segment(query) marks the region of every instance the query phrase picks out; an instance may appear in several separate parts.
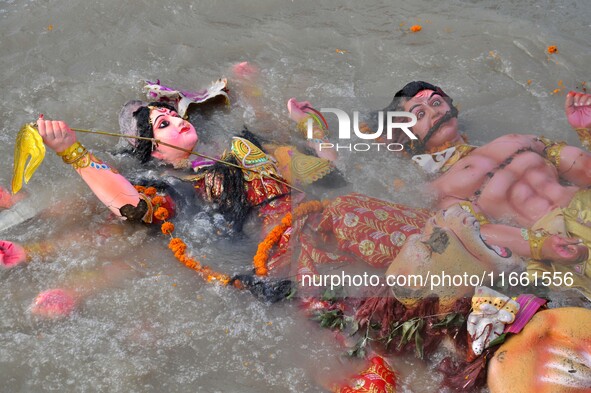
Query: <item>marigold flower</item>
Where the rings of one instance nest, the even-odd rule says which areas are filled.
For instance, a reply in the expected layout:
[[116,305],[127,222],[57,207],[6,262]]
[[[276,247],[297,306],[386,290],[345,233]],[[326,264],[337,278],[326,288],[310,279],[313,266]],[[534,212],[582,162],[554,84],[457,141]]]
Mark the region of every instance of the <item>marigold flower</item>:
[[255,271],[256,275],[261,276],[266,276],[268,272],[268,269],[265,267],[259,267],[255,269]]
[[189,259],[189,260],[183,262],[182,260],[181,263],[182,261],[187,267],[188,267],[192,269],[195,269],[196,267],[195,261],[194,263],[193,261]]
[[414,25],[410,27],[410,31],[413,32],[417,32],[422,30],[422,26],[420,25]]
[[310,201],[300,205],[294,209],[293,214],[289,212],[283,217],[280,224],[276,226],[270,231],[262,242],[258,246],[257,251],[253,259],[253,263],[256,275],[263,276],[268,274],[267,262],[271,250],[281,239],[284,233],[292,226],[294,217],[299,218],[305,215],[319,211],[323,208],[324,204],[319,201]]
[[284,217],[281,222],[282,225],[288,227],[286,226],[291,226],[292,222],[292,215],[289,213],[287,213]]
[[162,221],[166,220],[169,216],[169,213],[167,209],[162,207],[159,207],[154,214],[154,217]]
[[143,186],[135,185],[134,188],[140,193],[144,193],[145,189],[145,187]]
[[173,223],[168,222],[164,222],[161,227],[161,230],[163,234],[170,234],[174,231],[175,227]]
[[[188,256],[185,253],[187,246],[180,238],[172,238],[169,243],[168,247],[173,251],[175,258],[176,258],[187,267],[197,272],[201,276],[209,282],[218,282],[224,286],[229,284],[230,280],[230,276],[216,272],[207,266],[202,266],[199,261]],[[162,225],[163,231],[167,228],[167,224],[174,225],[170,223],[165,223]]]
[[547,52],[550,54],[554,54],[558,52],[557,46],[553,45],[549,46],[548,45]]
[[152,198],[152,204],[155,205],[162,205],[165,201],[165,199],[161,196],[154,196],[156,197]]
[[169,247],[172,251],[176,253],[177,250],[182,249],[186,249],[186,244],[179,238],[172,238],[169,243]]
[[190,263],[190,258],[183,253],[183,254],[178,256],[177,259],[181,262],[186,265],[189,263]]
[[152,187],[148,187],[144,190],[144,194],[145,194],[150,197],[154,197],[152,196],[156,195],[156,188]]

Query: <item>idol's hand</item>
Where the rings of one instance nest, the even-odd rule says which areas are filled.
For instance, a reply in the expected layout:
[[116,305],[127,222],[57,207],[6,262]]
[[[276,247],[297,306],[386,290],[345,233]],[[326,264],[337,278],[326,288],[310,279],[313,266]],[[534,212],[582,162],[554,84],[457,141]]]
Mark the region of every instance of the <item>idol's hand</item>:
[[296,122],[300,122],[306,120],[310,116],[308,108],[312,105],[307,101],[303,101],[299,102],[294,99],[296,98],[292,98],[287,101],[287,106],[290,118]]
[[20,246],[18,244],[3,240],[0,240],[0,268],[11,268],[25,262],[26,258],[26,253],[24,249]]
[[258,68],[254,65],[246,61],[233,65],[232,69],[233,73],[237,79],[251,80],[257,77],[260,72]]
[[591,128],[591,94],[570,91],[566,96],[565,105],[565,111],[569,123],[574,129],[581,128]]
[[37,121],[38,131],[43,140],[46,145],[57,153],[62,152],[76,142],[76,135],[64,121],[57,121],[45,120],[41,114]]
[[556,235],[552,235],[546,239],[542,247],[542,259],[551,261],[559,264],[568,265],[584,261],[588,258],[589,250],[585,245],[581,244],[579,240]]

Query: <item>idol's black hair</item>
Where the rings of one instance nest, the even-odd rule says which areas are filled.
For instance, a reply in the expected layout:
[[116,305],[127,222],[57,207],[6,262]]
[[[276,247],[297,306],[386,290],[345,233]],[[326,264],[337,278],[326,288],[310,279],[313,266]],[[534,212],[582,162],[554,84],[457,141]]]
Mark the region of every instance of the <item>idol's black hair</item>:
[[[150,107],[162,107],[176,112],[176,108],[169,104],[160,102],[151,102],[147,106],[143,106],[136,110],[133,115],[137,122],[138,136],[148,138],[154,138],[153,128],[150,122]],[[142,163],[147,163],[152,157],[151,155],[153,151],[153,143],[148,140],[137,140],[135,147],[131,150],[131,154],[135,157]]]

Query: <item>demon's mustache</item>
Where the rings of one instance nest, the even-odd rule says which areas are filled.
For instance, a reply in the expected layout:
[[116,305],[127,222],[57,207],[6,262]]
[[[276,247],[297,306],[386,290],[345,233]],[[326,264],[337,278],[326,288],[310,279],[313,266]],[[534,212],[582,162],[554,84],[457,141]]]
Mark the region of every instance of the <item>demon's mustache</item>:
[[443,115],[429,130],[423,139],[410,146],[412,154],[420,154],[424,152],[426,144],[433,135],[440,129],[443,124],[452,119],[458,117],[458,111],[456,107],[452,106],[450,110]]
[[458,113],[457,109],[456,108],[452,106],[451,110],[445,113],[443,117],[442,117],[431,127],[422,141],[422,145],[426,145],[429,139],[440,129],[443,124],[452,119],[457,117]]

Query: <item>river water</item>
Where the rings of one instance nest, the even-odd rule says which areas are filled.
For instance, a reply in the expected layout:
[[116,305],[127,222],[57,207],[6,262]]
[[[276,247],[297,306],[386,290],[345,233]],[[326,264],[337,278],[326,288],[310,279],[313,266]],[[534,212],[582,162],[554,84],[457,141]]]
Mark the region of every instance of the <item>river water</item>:
[[[591,7],[586,0],[528,0],[376,1],[188,1],[160,2],[149,0],[74,2],[63,0],[0,0],[0,77],[3,93],[0,102],[0,185],[10,187],[14,138],[21,125],[44,113],[46,117],[64,119],[74,127],[118,131],[117,111],[127,100],[142,97],[141,80],[157,80],[178,88],[197,89],[224,75],[232,86],[232,65],[247,60],[260,68],[258,100],[264,114],[260,116],[237,93],[231,107],[203,115],[198,130],[214,150],[243,126],[285,141],[295,132],[286,116],[285,101],[291,97],[309,100],[318,107],[333,107],[335,102],[355,102],[359,110],[384,108],[395,91],[410,80],[422,79],[441,85],[460,108],[460,125],[476,145],[508,132],[536,133],[577,143],[564,117],[564,94],[570,89],[583,89],[591,59],[590,29]],[[0,391],[5,392],[164,392],[316,392],[358,369],[363,363],[347,359],[332,333],[303,318],[295,302],[269,306],[256,301],[249,294],[210,285],[172,258],[163,237],[146,228],[131,227],[113,219],[73,171],[51,152],[26,188],[27,198],[12,210],[0,213],[1,237],[36,249],[49,240],[57,245],[52,252],[33,252],[28,265],[0,273]],[[351,190],[413,205],[426,203],[416,196],[424,179],[415,169],[393,154],[343,151],[338,165],[352,183]],[[204,214],[180,220],[179,229],[196,256],[222,271],[238,272],[247,270],[259,238],[254,223],[239,240],[216,237],[216,223]],[[74,313],[62,320],[48,321],[30,315],[30,305],[40,291],[58,287],[74,289],[84,295]],[[388,359],[400,373],[402,392],[437,392],[438,380],[431,367],[412,357],[392,357]],[[82,134],[84,145],[125,173],[134,171],[130,159],[113,154],[116,140]],[[559,52],[550,56],[545,48],[555,44]],[[422,25],[421,32],[410,33],[411,25]]]

